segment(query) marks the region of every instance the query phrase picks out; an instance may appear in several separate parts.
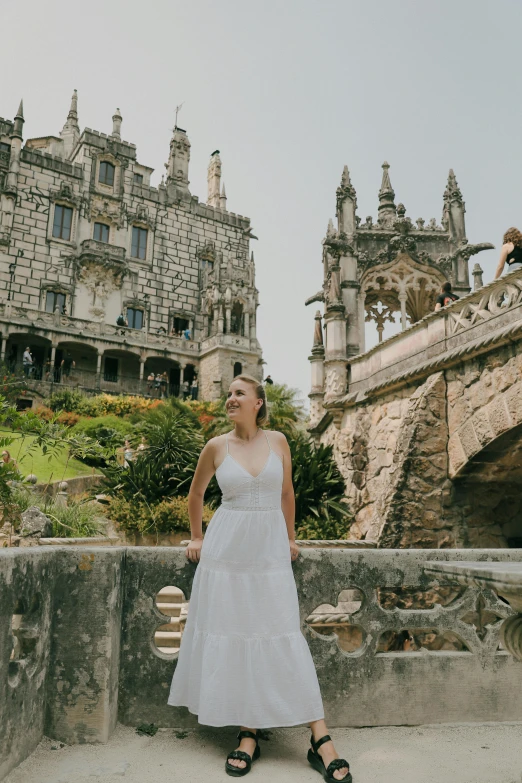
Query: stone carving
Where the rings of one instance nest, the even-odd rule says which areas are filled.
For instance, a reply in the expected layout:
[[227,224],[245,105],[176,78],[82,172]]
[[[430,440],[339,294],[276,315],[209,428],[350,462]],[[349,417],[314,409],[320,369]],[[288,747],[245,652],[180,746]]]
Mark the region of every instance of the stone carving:
[[491,291],[487,291],[481,298],[454,304],[448,312],[448,318],[450,333],[453,334],[476,324],[482,321],[486,321],[501,311],[515,307],[522,302],[522,280],[517,279],[512,282],[501,280]]
[[326,370],[325,389],[326,394],[324,395],[328,398],[333,398],[342,396],[345,392],[346,386],[345,372],[344,367],[331,367]]

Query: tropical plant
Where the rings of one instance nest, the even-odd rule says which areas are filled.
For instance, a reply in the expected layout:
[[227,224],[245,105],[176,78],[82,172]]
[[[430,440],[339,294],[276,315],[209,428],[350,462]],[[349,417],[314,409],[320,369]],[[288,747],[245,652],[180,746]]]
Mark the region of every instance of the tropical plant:
[[27,386],[26,380],[23,376],[21,377],[15,375],[5,362],[0,362],[0,394],[9,402],[14,403],[21,393],[25,393]]
[[121,467],[114,460],[103,469],[107,491],[112,494],[120,494],[128,500],[135,499],[141,502],[156,503],[170,496],[187,494],[204,441],[200,428],[180,410],[176,402],[169,402],[149,412],[139,427],[139,432],[145,436],[147,443],[147,448]]
[[[307,519],[323,520],[326,527],[333,522],[347,524],[351,517],[351,513],[345,497],[345,482],[333,457],[333,447],[329,445],[316,446],[305,433],[300,432],[289,440],[293,469],[293,480],[296,503],[296,517],[297,525],[304,524]],[[329,538],[325,535],[320,537]]]
[[88,408],[89,399],[79,391],[65,387],[53,393],[48,400],[48,407],[54,412],[63,412],[79,414],[86,413]]
[[45,495],[37,495],[32,491],[21,485],[15,485],[12,490],[11,502],[13,510],[16,510],[16,519],[19,520],[23,512],[30,507],[35,506],[51,519],[53,526],[52,536],[81,538],[94,536],[100,534],[100,529],[103,518],[96,503],[92,502],[89,498],[79,498],[69,497],[66,506],[55,502],[56,500]]

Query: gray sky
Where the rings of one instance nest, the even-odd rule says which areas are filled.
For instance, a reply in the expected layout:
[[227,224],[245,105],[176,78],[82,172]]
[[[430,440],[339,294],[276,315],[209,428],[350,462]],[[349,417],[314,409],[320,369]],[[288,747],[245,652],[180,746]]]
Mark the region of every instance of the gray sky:
[[321,240],[335,209],[335,193],[345,162],[349,167],[359,201],[358,215],[376,215],[382,161],[388,160],[397,203],[402,200],[410,217],[440,218],[448,169],[453,166],[466,203],[468,237],[471,242],[490,241],[498,248],[475,257],[485,269],[485,281],[492,278],[504,229],[514,224],[522,228],[521,84],[520,38],[522,5],[518,0],[234,0],[151,0],[147,3],[91,0],[88,5],[55,0],[29,0],[2,6],[4,74],[0,115],[12,119],[21,96],[25,99],[26,137],[59,133],[65,120],[73,87],[78,89],[80,125],[110,133],[112,113],[118,105],[123,115],[122,138],[137,144],[139,162],[154,167],[153,184],[158,184],[167,158],[175,105],[185,101],[179,120],[191,139],[191,191],[206,201],[206,169],[211,151],[220,148],[229,209],[250,217],[259,242],[253,242],[261,302],[258,333],[267,363],[266,372],[308,394],[314,307],[304,308],[304,300],[321,287]]

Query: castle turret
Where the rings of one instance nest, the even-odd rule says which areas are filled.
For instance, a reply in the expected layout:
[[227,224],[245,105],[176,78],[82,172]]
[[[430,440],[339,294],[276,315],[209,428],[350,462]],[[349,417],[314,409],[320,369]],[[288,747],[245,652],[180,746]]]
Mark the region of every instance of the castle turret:
[[217,149],[211,156],[207,172],[208,193],[207,198],[207,204],[215,208],[220,208],[221,171],[222,166],[219,151]]
[[389,165],[386,161],[382,164],[383,174],[381,186],[379,193],[378,222],[383,226],[392,226],[397,216],[396,207],[394,201],[395,194],[392,187],[389,174]]
[[113,124],[112,137],[121,140],[121,134],[122,116],[120,112],[119,108],[117,108],[115,113],[112,118]]
[[168,201],[173,202],[179,200],[186,200],[190,197],[188,173],[189,169],[190,153],[190,143],[186,131],[175,126],[170,144],[170,149],[169,160],[167,166],[167,187]]
[[5,186],[2,194],[0,204],[0,244],[9,244],[17,196],[18,186],[18,179],[20,168],[20,158],[23,135],[24,116],[23,115],[23,101],[21,100],[10,134],[11,146],[9,165]]
[[64,145],[63,155],[67,159],[70,157],[80,137],[80,130],[78,120],[78,101],[77,90],[74,90],[71,100],[70,109],[65,123],[59,136],[63,139]]

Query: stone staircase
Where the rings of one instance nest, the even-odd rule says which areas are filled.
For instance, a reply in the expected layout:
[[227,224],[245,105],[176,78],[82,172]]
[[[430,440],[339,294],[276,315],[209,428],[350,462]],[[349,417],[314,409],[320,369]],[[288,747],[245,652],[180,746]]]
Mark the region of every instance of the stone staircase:
[[158,649],[165,654],[172,655],[178,652],[188,609],[188,604],[185,600],[184,594],[180,589],[173,586],[167,586],[158,592],[156,599],[156,605],[159,611],[168,617],[165,624],[159,626],[155,633],[155,643]]

